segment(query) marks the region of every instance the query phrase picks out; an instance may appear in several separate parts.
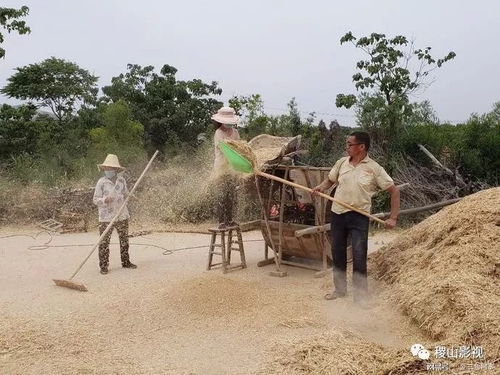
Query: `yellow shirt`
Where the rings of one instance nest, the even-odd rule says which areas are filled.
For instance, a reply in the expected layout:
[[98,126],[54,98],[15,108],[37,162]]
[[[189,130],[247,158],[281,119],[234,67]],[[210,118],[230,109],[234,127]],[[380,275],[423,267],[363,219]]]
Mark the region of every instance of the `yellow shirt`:
[[[334,197],[357,208],[370,212],[371,206],[371,197],[380,190],[385,190],[395,183],[382,166],[367,156],[355,167],[349,162],[349,157],[344,157],[338,160],[329,173],[329,178],[331,182],[338,184]],[[340,214],[350,211],[350,210],[332,201],[331,211]]]

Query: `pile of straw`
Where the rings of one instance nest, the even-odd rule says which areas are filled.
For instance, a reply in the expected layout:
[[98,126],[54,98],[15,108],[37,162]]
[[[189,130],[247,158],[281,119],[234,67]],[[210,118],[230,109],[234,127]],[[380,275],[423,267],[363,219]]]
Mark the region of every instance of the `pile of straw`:
[[448,341],[458,345],[483,345],[487,357],[498,356],[500,337],[500,283],[497,267],[499,262],[500,216],[500,188],[492,188],[469,196],[457,203],[442,210],[401,235],[389,245],[373,255],[370,261],[371,274],[389,284],[391,298],[416,324],[434,339]]
[[279,137],[266,134],[262,134],[251,139],[248,143],[256,157],[257,163],[256,165],[260,168],[265,164],[279,162],[283,156],[288,152],[295,151],[300,145],[300,136],[296,137]]
[[225,140],[224,142],[235,151],[245,158],[251,163],[254,168],[258,166],[256,157],[252,149],[249,145],[248,142],[241,140]]
[[274,163],[278,162],[285,153],[289,151],[294,151],[300,146],[300,140],[295,137],[277,137],[265,134],[263,134],[254,138],[248,142],[241,140],[236,141],[232,140],[225,141],[229,146],[246,158],[251,162],[254,168],[261,169],[269,162]]
[[[276,347],[274,360],[269,363],[260,373],[265,374],[294,374],[299,375],[303,374],[314,375],[326,374],[331,375],[348,375],[388,374],[392,371],[402,366],[412,366],[415,374],[425,371],[425,367],[422,361],[412,361],[410,352],[388,350],[379,345],[363,339],[359,335],[347,330],[333,331],[312,337],[291,342],[285,346]],[[410,361],[412,365],[404,362],[404,358]]]

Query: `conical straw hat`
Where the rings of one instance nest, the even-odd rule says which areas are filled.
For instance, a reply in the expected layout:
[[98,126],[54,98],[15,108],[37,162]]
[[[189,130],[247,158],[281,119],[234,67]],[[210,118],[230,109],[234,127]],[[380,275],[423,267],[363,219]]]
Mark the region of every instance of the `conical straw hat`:
[[108,154],[105,159],[103,163],[97,165],[99,168],[100,170],[103,166],[117,168],[122,170],[125,169],[125,168],[120,165],[119,161],[117,156],[113,154]]

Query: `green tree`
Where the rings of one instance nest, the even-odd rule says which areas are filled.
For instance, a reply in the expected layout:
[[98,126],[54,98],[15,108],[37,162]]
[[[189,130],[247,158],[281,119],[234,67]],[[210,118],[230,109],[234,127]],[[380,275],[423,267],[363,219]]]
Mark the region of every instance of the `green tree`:
[[8,84],[0,91],[9,97],[24,100],[35,101],[37,106],[49,108],[59,121],[67,120],[73,115],[75,108],[79,103],[85,105],[94,104],[98,90],[96,84],[98,77],[94,76],[74,63],[52,57],[40,63],[31,64],[20,68],[16,68],[17,72],[8,79]]
[[300,113],[298,109],[298,105],[295,99],[295,97],[293,97],[289,102],[287,105],[289,112],[288,117],[289,115],[290,126],[291,136],[295,136],[301,133],[302,124],[301,122]]
[[0,159],[4,159],[24,153],[33,154],[36,152],[36,148],[39,130],[33,120],[36,114],[36,108],[32,106],[23,106],[15,107],[5,104],[0,107]]
[[264,104],[262,98],[260,94],[253,94],[249,96],[235,96],[229,99],[229,106],[235,109],[238,115],[244,117],[243,120],[244,125],[250,123],[256,119],[256,118],[264,116]]
[[410,126],[421,124],[439,124],[439,119],[434,109],[431,104],[429,100],[425,100],[418,103],[411,103],[411,115],[404,121]]
[[463,171],[467,177],[477,179],[482,179],[493,185],[497,185],[500,181],[500,129],[499,104],[495,103],[493,111],[480,116],[474,113],[464,125],[460,126],[462,132],[458,141],[458,151],[462,166]]
[[[29,8],[26,6],[22,6],[20,9],[0,7],[0,26],[4,29],[9,33],[13,31],[17,31],[21,35],[31,32],[31,29],[27,26],[25,21],[18,19],[25,17],[29,12]],[[0,45],[0,58],[5,58],[5,51]],[[0,31],[0,44],[4,43],[4,35]]]
[[[410,95],[429,86],[428,78],[430,73],[455,57],[455,52],[450,52],[442,58],[435,60],[431,54],[431,47],[416,49],[413,42],[400,35],[388,39],[385,34],[373,33],[369,36],[357,39],[350,31],[339,40],[341,44],[349,42],[361,50],[367,55],[367,59],[358,61],[356,65],[358,72],[352,76],[356,90],[361,94],[359,98],[352,94],[347,95],[341,94],[337,95],[336,102],[337,107],[349,108],[358,103],[362,106],[367,105],[367,109],[361,108],[366,112],[377,112],[375,117],[376,121],[369,124],[376,127],[375,137],[390,140],[400,130],[405,118],[411,115],[412,109],[409,98]],[[412,68],[412,58],[416,58],[416,68]]]
[[124,163],[129,164],[141,158],[144,155],[143,140],[144,127],[139,122],[132,120],[132,111],[124,101],[120,100],[107,106],[102,113],[102,127],[92,129],[89,133],[92,144],[91,151],[91,159],[99,159],[103,157],[108,153],[120,154],[120,158]]
[[269,123],[269,119],[264,112],[264,104],[260,94],[253,94],[249,96],[235,96],[229,99],[229,106],[235,109],[236,112],[241,118],[240,126],[242,127],[241,135],[246,138],[250,139],[260,134],[267,133],[267,128]]
[[103,91],[108,102],[125,101],[132,110],[132,117],[144,125],[145,131],[145,139],[148,146],[156,149],[164,149],[165,145],[169,144],[169,151],[177,149],[186,144],[195,145],[197,141],[197,136],[204,131],[210,124],[210,116],[223,104],[213,97],[221,94],[222,90],[218,86],[217,82],[205,83],[198,79],[186,81],[178,81],[175,76],[178,70],[170,65],[164,65],[158,75],[152,66],[143,67],[129,64],[127,68],[128,72],[113,78],[110,86],[104,86]]

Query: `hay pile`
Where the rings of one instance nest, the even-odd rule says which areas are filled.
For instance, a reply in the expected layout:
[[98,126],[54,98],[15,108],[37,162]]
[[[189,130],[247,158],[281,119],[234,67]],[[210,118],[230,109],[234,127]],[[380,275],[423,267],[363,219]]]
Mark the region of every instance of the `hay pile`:
[[225,141],[229,146],[246,158],[251,162],[253,166],[259,169],[263,168],[265,164],[272,163],[278,163],[285,154],[296,150],[300,145],[300,137],[278,137],[265,134],[261,134],[248,142],[241,140],[236,141],[232,140]]
[[483,345],[487,357],[497,356],[500,342],[500,285],[498,273],[496,269],[500,256],[500,188],[492,188],[467,197],[457,203],[442,210],[401,235],[389,245],[373,255],[370,259],[371,274],[389,284],[390,288],[389,294],[394,302],[422,329],[434,339],[448,341],[458,345]]
[[[425,363],[419,360],[408,360],[408,351],[402,351],[388,350],[379,345],[366,340],[349,330],[331,331],[327,333],[291,342],[284,347],[276,346],[274,360],[267,365],[260,373],[269,375],[276,374],[340,375],[397,374],[411,374],[426,373]],[[411,372],[398,372],[398,368],[411,369]]]
[[242,140],[226,140],[225,143],[235,151],[245,158],[251,163],[254,168],[259,166],[258,165],[258,164],[256,156],[253,150],[246,141]]
[[279,137],[266,134],[262,134],[251,139],[248,143],[256,157],[257,165],[260,169],[264,164],[271,163],[276,163],[280,161],[282,156],[289,152],[295,151],[300,146],[300,136],[296,137]]

